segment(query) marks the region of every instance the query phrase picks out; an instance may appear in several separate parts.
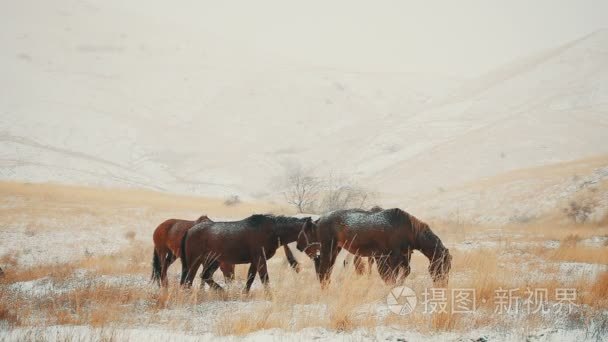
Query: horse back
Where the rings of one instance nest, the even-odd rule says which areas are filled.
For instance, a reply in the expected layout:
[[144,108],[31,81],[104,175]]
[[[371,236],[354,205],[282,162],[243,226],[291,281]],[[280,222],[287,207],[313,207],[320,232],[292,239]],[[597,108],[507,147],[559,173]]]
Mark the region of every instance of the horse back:
[[272,257],[278,247],[277,240],[273,233],[272,222],[261,217],[254,217],[239,221],[212,222],[195,225],[193,228],[187,231],[185,241],[188,258],[197,255],[212,255],[220,261],[235,264],[249,263],[263,250],[267,258]]
[[168,248],[175,256],[179,256],[179,252],[181,244],[181,241],[187,231],[194,225],[194,221],[175,219],[168,219],[159,225],[154,232],[153,238],[156,248]]
[[364,249],[367,245],[379,247],[392,245],[398,241],[403,244],[411,244],[413,240],[413,236],[410,222],[407,213],[397,208],[378,211],[368,211],[356,209],[336,211],[325,217],[319,221],[319,226],[325,239],[335,238],[339,244],[347,244],[358,245]]

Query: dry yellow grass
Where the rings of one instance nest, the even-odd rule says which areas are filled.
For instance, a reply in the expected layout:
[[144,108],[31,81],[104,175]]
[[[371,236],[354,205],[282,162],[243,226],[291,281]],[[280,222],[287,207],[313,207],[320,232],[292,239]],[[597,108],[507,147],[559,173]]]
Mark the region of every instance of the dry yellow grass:
[[[282,212],[292,212],[287,206],[263,202],[252,202],[242,201],[238,204],[227,206],[222,199],[178,195],[139,189],[110,189],[54,184],[36,184],[0,181],[0,197],[10,203],[18,198],[24,202],[17,202],[21,214],[27,214],[39,218],[68,216],[75,214],[87,214],[94,215],[107,213],[103,209],[144,209],[149,211],[160,210],[166,213],[174,210],[178,213],[185,212],[211,213],[216,217],[243,217],[255,212],[271,213]],[[11,205],[0,209],[1,214],[13,215],[15,210]],[[31,228],[36,228],[34,223]]]
[[[208,331],[218,335],[245,335],[259,330],[279,328],[290,332],[309,327],[320,327],[336,331],[371,330],[380,325],[424,333],[443,331],[465,332],[471,329],[493,327],[534,329],[551,326],[551,320],[536,315],[509,322],[493,312],[495,290],[502,288],[546,288],[550,293],[561,287],[577,288],[580,303],[589,305],[588,315],[608,309],[608,272],[599,273],[596,278],[574,277],[563,279],[558,266],[563,261],[608,264],[607,247],[588,247],[581,242],[586,238],[608,234],[607,228],[594,225],[566,225],[556,221],[549,224],[534,223],[526,226],[497,227],[479,227],[463,223],[438,224],[437,232],[454,256],[449,289],[474,288],[479,315],[445,313],[425,314],[419,310],[409,315],[401,316],[387,312],[385,299],[391,287],[384,284],[374,269],[371,275],[357,276],[352,268],[344,269],[338,260],[329,288],[321,290],[310,261],[299,255],[303,268],[297,275],[284,261],[269,263],[270,291],[266,292],[258,285],[248,297],[241,293],[242,283],[246,276],[246,267],[237,265],[237,284],[221,294],[206,290],[182,290],[176,283],[175,276],[180,267],[179,260],[172,268],[171,287],[161,290],[149,283],[151,251],[150,237],[156,221],[167,216],[205,212],[214,216],[244,216],[254,212],[270,211],[285,213],[281,208],[265,204],[247,203],[226,207],[221,200],[194,199],[151,192],[100,190],[52,185],[33,185],[1,183],[0,188],[5,204],[21,197],[19,204],[4,206],[2,220],[22,220],[25,225],[24,236],[35,239],[50,230],[42,218],[64,223],[63,229],[69,231],[75,222],[87,222],[79,230],[95,229],[109,218],[119,222],[119,232],[109,238],[122,242],[118,250],[108,254],[76,255],[68,262],[22,265],[18,262],[25,252],[15,248],[0,258],[0,263],[7,275],[0,280],[0,319],[12,326],[85,325],[93,327],[134,327],[154,325],[170,330],[199,332]],[[419,294],[432,285],[427,272],[428,261],[419,253],[415,253],[412,262],[412,273],[405,283]],[[43,280],[52,284],[52,291],[38,297],[15,289],[22,283]],[[560,241],[556,248],[545,247],[544,241]],[[201,316],[209,317],[213,314],[203,328],[197,319]],[[465,241],[471,241],[470,250],[457,247]],[[495,245],[476,247],[477,242],[490,242]],[[142,227],[133,224],[142,220]],[[282,251],[275,258],[283,258]]]

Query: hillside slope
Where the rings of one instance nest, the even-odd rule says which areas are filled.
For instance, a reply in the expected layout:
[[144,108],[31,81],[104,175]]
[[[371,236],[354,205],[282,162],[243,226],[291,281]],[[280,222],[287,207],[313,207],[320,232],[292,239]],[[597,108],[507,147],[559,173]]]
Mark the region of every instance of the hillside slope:
[[46,181],[89,185],[141,187],[164,191],[212,196],[277,197],[277,179],[291,162],[312,168],[321,176],[337,172],[354,176],[361,184],[378,193],[382,204],[414,203],[419,197],[432,201],[436,193],[506,172],[568,161],[608,153],[608,145],[604,142],[608,125],[608,31],[600,31],[564,45],[519,60],[473,80],[460,80],[414,73],[352,71],[310,66],[280,57],[239,41],[226,41],[219,31],[195,21],[180,22],[172,17],[112,1],[96,4],[71,0],[42,3],[27,0],[1,8],[6,18],[0,24],[0,75],[0,179],[8,180]]
[[398,130],[402,146],[419,146],[415,150],[402,152],[397,161],[369,177],[370,184],[386,193],[415,195],[498,174],[507,171],[584,158],[608,152],[608,146],[605,141],[608,124],[608,31],[601,31],[556,50],[551,55],[543,54],[543,59],[533,58],[528,66],[516,65],[510,73],[503,68],[499,79],[493,74],[474,82],[489,87],[458,97],[452,96],[446,104],[401,121],[389,124],[391,133]]
[[0,87],[5,90],[0,95],[0,166],[4,179],[63,182],[96,185],[126,185],[170,191],[213,195],[266,193],[271,176],[282,173],[283,163],[296,160],[307,163],[313,160],[300,160],[314,142],[323,142],[323,155],[332,156],[336,132],[349,125],[364,125],[382,115],[423,107],[453,88],[455,81],[441,80],[421,74],[354,72],[310,67],[276,60],[260,51],[229,42],[197,22],[178,23],[173,18],[125,10],[113,3],[95,4],[64,0],[52,3],[25,1],[3,8],[8,20],[2,22]]

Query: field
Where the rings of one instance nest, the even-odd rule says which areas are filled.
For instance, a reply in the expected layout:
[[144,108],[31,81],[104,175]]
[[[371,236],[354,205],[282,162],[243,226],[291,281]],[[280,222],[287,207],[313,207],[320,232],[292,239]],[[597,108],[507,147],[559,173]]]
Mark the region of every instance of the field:
[[[199,0],[175,5],[166,1],[122,0],[0,1],[0,330],[0,341],[337,340],[438,341],[608,341],[608,1],[407,1],[341,2],[314,0],[296,4],[278,0],[248,2]],[[253,214],[316,215],[347,208],[376,207],[403,209],[430,225],[453,256],[449,282],[445,288],[434,288],[424,254],[414,251],[409,278],[393,286],[381,281],[375,264],[359,275],[346,251],[339,255],[328,287],[322,290],[311,260],[291,246],[300,267],[292,270],[281,248],[268,262],[269,288],[256,279],[250,294],[243,294],[248,265],[236,265],[236,282],[227,285],[220,271],[213,276],[227,291],[215,292],[196,279],[192,289],[179,287],[181,263],[178,259],[169,270],[169,287],[160,289],[152,280],[153,230],[168,218],[194,220],[205,214],[215,221],[240,220]],[[357,234],[362,251],[381,235],[380,226],[365,226],[367,237]],[[421,247],[432,235],[410,234]],[[374,223],[391,221],[380,215],[372,217]]]
[[[292,338],[302,340],[318,339],[391,340],[525,340],[536,341],[574,339],[602,340],[608,336],[608,223],[605,219],[596,223],[577,224],[556,215],[532,222],[498,228],[457,222],[429,222],[451,252],[453,260],[450,282],[444,300],[445,312],[434,312],[423,300],[423,292],[433,286],[427,272],[428,261],[419,253],[414,254],[411,274],[403,284],[417,293],[418,304],[412,313],[401,316],[390,311],[386,299],[392,289],[381,281],[374,269],[370,275],[357,276],[351,263],[345,267],[339,259],[329,288],[321,290],[311,261],[292,248],[302,266],[298,274],[290,268],[280,250],[269,262],[270,290],[266,292],[257,278],[250,295],[242,295],[246,266],[237,266],[237,281],[223,294],[200,288],[198,278],[192,291],[178,287],[179,260],[170,268],[170,287],[163,291],[150,282],[152,250],[151,235],[157,224],[170,217],[194,219],[204,212],[214,219],[239,219],[255,212],[293,214],[288,208],[272,203],[227,203],[223,200],[186,197],[139,190],[116,190],[43,184],[0,183],[0,265],[6,274],[0,280],[0,340],[166,340],[172,338],[191,340],[245,337],[252,340]],[[458,313],[452,295],[473,289],[474,310]],[[530,312],[539,301],[525,303],[527,289],[547,292],[546,302],[539,312]],[[566,289],[575,290],[570,313],[563,298],[555,297]],[[499,304],[501,290],[513,290],[509,307]],[[214,277],[224,285],[220,271]]]

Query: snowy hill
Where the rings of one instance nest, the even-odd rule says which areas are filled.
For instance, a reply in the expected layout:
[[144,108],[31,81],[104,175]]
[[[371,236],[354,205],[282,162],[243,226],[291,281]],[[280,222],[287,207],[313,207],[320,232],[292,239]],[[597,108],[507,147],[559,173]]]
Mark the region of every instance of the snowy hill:
[[243,42],[226,42],[220,32],[212,31],[194,21],[182,22],[157,10],[136,11],[132,5],[110,2],[98,3],[64,0],[54,3],[25,1],[3,7],[0,60],[0,179],[58,182],[108,186],[131,186],[211,196],[273,196],[275,179],[284,172],[284,164],[296,162],[315,168],[319,173],[338,172],[354,175],[364,185],[377,191],[386,204],[410,203],[420,196],[430,197],[440,189],[454,189],[463,184],[506,172],[608,153],[608,144],[604,144],[608,123],[608,32],[600,31],[554,49],[520,60],[471,81],[418,73],[354,71],[312,66],[280,58],[275,51],[260,50]]
[[438,87],[435,79],[419,74],[354,72],[257,61],[261,52],[245,50],[234,51],[217,36],[200,28],[159,21],[154,15],[144,16],[113,7],[73,1],[49,4],[25,1],[6,9],[8,20],[3,22],[2,72],[0,102],[1,162],[4,178],[106,185],[141,186],[170,191],[217,195],[233,193],[247,194],[265,192],[271,175],[280,173],[284,160],[300,159],[298,152],[308,150],[311,144],[325,139],[346,126],[361,124],[391,112],[421,108],[454,87],[455,81],[443,80]]
[[396,194],[415,194],[425,190],[431,191],[521,168],[545,165],[607,153],[608,145],[604,143],[608,124],[608,31],[601,31],[558,49],[521,61],[475,81],[448,98],[444,104],[387,126],[399,132],[404,146],[426,144],[416,151],[403,153],[398,161],[369,178],[379,189]]

